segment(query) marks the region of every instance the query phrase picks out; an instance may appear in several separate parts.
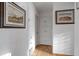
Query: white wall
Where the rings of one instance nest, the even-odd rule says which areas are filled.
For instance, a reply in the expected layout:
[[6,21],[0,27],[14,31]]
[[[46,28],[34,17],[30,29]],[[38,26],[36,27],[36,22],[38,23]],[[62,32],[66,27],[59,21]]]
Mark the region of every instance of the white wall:
[[[19,3],[17,4],[21,6],[21,7],[25,7],[26,9],[25,8],[27,16],[28,17],[26,17],[28,21],[27,22],[27,29],[25,29],[24,33],[22,29],[20,32],[17,32],[17,35],[21,37],[18,38],[19,44],[17,44],[16,48],[17,46],[16,50],[17,48],[16,52],[17,50],[17,54],[20,50],[19,48],[21,48],[21,54],[22,56],[22,53],[26,53],[24,55],[27,53],[27,55],[31,55],[33,52],[35,48],[35,20],[36,10],[33,4],[34,3],[29,2],[25,3]],[[28,40],[26,40],[27,36],[26,35],[25,37],[26,33],[29,33],[27,34],[28,36]],[[26,48],[27,50],[28,52],[26,52]],[[18,56],[20,54],[19,52]],[[25,46],[28,45],[27,47]],[[22,4],[23,5],[21,5],[21,4]],[[22,33],[24,34],[21,34]],[[20,41],[19,42],[19,40],[20,40]],[[21,45],[21,43],[22,43],[22,44]]]
[[10,45],[9,47],[10,43],[10,38],[9,40],[10,33],[9,29],[0,29],[0,55],[3,55],[7,53],[10,53]]
[[[3,54],[12,53],[10,54],[14,56],[19,55],[27,55],[28,39],[27,41],[28,38],[27,35],[27,30],[25,29],[18,29],[8,28],[10,29],[6,28],[8,29],[2,28],[4,29],[0,29],[0,55],[5,55]],[[21,4],[19,4],[20,6],[26,10],[27,7],[25,3]]]
[[42,12],[41,10],[40,15],[40,26],[39,30],[40,28],[39,34],[40,32],[40,44],[52,45],[52,11],[47,11],[43,12],[45,11]]
[[16,2],[16,4],[17,4],[21,7],[26,10],[26,21],[28,25],[25,26],[28,28],[24,29],[16,28],[11,28],[7,29],[9,28],[5,29],[6,28],[0,29],[0,55],[3,55],[7,53],[11,53],[12,56],[25,56],[29,55],[29,50],[31,47],[33,52],[34,48],[35,44],[34,45],[35,41],[35,10],[33,4],[31,2],[27,3],[23,2]]
[[[11,43],[10,41],[11,49],[12,56],[26,56],[27,55],[28,43],[28,35],[27,37],[28,33],[27,29],[28,30],[27,24],[26,26],[27,28],[25,29],[12,29],[10,33],[10,39]],[[25,9],[26,13],[26,20],[28,20],[27,15],[27,3],[22,2],[24,3],[18,2],[15,3],[17,4],[24,9]]]
[[79,56],[79,9],[76,9],[78,4],[79,7],[79,3],[77,3],[77,6],[75,2],[75,33],[73,34],[75,34],[74,47],[74,54],[75,56]]
[[57,2],[55,3],[54,1],[53,8],[53,53],[61,54],[74,55],[74,43],[73,45],[74,41],[74,24],[59,24],[59,25],[55,23],[55,19],[56,21],[55,16],[55,11],[60,10],[74,9],[74,3],[72,2]]
[[36,41],[35,36],[35,20],[36,10],[33,4],[33,3],[28,2],[28,26],[29,38],[29,54],[32,55],[33,51],[34,51],[36,42],[34,41]]

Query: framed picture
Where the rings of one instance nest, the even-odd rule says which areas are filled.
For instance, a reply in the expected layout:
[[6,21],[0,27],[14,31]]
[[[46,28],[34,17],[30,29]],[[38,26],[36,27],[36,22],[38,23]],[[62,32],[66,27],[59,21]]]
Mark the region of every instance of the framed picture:
[[0,19],[0,23],[1,21],[0,26],[2,28],[25,28],[26,26],[25,27],[26,23],[26,11],[22,8],[13,2],[4,2],[6,3],[2,2],[0,4],[0,9],[1,7],[0,12],[1,18]]
[[62,10],[56,11],[56,24],[74,24],[74,9],[69,9],[71,10]]

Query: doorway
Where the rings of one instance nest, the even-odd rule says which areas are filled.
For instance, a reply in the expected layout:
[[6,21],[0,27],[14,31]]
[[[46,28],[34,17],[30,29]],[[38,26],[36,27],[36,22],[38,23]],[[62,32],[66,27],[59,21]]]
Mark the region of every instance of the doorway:
[[[45,52],[48,51],[48,54],[50,50],[52,54],[52,44],[53,44],[53,40],[52,40],[52,24],[53,22],[52,22],[52,15],[53,13],[52,13],[53,11],[52,11],[52,3],[51,2],[42,2],[42,3],[41,2],[36,2],[36,3],[34,3],[35,6],[36,7],[37,12],[35,17],[35,38],[36,40],[35,41],[36,42],[35,45],[36,45],[36,51],[37,49],[40,50],[40,49],[37,48],[43,48],[42,50],[46,49],[47,48],[47,50]],[[44,47],[44,48],[43,47]],[[48,48],[49,47],[49,48]]]

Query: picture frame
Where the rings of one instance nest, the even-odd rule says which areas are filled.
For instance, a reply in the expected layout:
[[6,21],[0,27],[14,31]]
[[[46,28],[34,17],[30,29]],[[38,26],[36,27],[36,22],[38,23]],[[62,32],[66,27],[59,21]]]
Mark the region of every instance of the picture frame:
[[0,28],[25,28],[26,26],[26,11],[15,3],[13,2],[0,2],[0,9],[1,7],[0,12],[0,17],[1,15],[0,22]]
[[55,12],[56,16],[56,24],[74,24],[74,9],[69,9],[67,10],[60,10]]

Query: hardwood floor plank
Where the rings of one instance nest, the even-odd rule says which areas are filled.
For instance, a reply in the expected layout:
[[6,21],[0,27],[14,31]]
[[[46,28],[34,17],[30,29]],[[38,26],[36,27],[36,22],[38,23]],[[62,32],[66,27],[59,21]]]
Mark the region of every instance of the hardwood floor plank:
[[48,45],[47,45],[39,44],[41,45],[37,45],[35,50],[33,54],[33,56],[67,56],[69,55],[59,54],[52,54],[52,46]]

